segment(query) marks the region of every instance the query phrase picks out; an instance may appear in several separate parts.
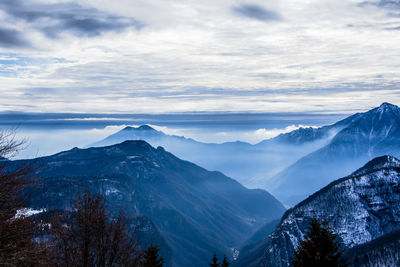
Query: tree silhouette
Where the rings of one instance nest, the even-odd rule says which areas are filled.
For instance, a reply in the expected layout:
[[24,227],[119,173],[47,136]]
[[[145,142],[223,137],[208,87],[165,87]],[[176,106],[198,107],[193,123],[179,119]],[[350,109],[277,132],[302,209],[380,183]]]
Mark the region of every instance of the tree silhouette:
[[94,266],[108,267],[117,266],[139,266],[141,253],[138,248],[138,244],[133,235],[128,234],[128,219],[121,211],[116,218],[112,218],[106,211],[104,200],[101,195],[94,195],[87,192],[81,195],[77,195],[75,202],[70,209],[72,212],[64,212],[60,215],[55,215],[52,221],[51,232],[55,239],[56,254],[59,255],[57,262],[62,266],[83,266],[81,267]]
[[23,192],[26,187],[35,183],[34,179],[26,178],[34,171],[27,166],[11,167],[8,158],[14,156],[21,147],[23,143],[15,139],[15,133],[12,131],[0,131],[0,265],[3,266],[46,266],[50,257],[46,245],[32,241],[35,236],[36,224],[31,215],[30,217],[23,200]]
[[223,267],[229,267],[230,264],[226,257],[226,255],[224,255],[223,261],[221,265]]
[[218,262],[218,257],[217,259],[216,253],[213,254],[212,263],[211,262],[210,267],[219,267],[220,265]]
[[315,267],[319,266],[328,267],[339,267],[349,266],[346,264],[341,264],[341,257],[343,252],[339,250],[340,246],[338,242],[336,242],[337,235],[332,232],[326,222],[320,223],[317,219],[313,219],[310,224],[307,230],[305,240],[301,241],[299,248],[295,251],[292,263],[293,267]]
[[163,258],[159,256],[159,250],[158,246],[154,246],[152,243],[144,252],[143,259],[144,257],[143,266],[144,267],[162,267],[164,263],[164,259]]

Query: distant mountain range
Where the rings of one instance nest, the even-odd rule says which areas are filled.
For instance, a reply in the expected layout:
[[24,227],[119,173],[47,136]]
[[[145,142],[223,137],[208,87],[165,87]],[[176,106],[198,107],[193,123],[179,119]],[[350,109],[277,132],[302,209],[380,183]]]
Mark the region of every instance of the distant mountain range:
[[[26,197],[30,208],[39,209],[45,208],[49,212],[67,209],[75,194],[89,188],[93,192],[102,194],[106,197],[107,209],[116,213],[123,204],[127,214],[133,218],[131,223],[137,230],[139,240],[143,247],[155,242],[160,245],[162,256],[167,260],[167,266],[207,266],[214,251],[221,256],[225,254],[234,262],[233,266],[268,266],[275,267],[290,266],[290,258],[304,236],[306,228],[313,217],[327,221],[346,250],[345,257],[354,266],[400,266],[400,258],[400,162],[396,157],[400,157],[400,109],[394,105],[385,102],[381,106],[364,113],[357,113],[334,124],[317,128],[302,128],[253,145],[242,142],[231,142],[220,144],[201,143],[189,138],[165,134],[147,125],[136,127],[128,127],[85,149],[76,148],[50,156],[29,160],[10,161],[10,168],[23,165],[41,166],[33,176],[41,178],[40,187],[33,191],[28,189]],[[260,189],[249,189],[218,171],[209,171],[187,160],[188,159],[209,169],[226,171],[247,185],[267,187],[281,200],[290,205],[298,204],[285,212],[284,206],[268,192]],[[183,160],[166,151],[163,147],[176,153]],[[333,182],[337,177],[345,177]]]
[[127,140],[144,140],[154,146],[161,146],[179,157],[197,164],[210,170],[217,170],[222,172],[235,179],[246,186],[253,188],[265,186],[265,180],[280,172],[300,158],[327,143],[341,125],[336,125],[319,129],[311,128],[303,128],[288,134],[282,134],[276,138],[264,141],[254,145],[244,142],[228,142],[220,144],[212,143],[203,143],[192,139],[174,135],[168,135],[147,125],[143,125],[139,127],[127,127],[116,133],[109,136],[103,140],[93,143],[88,147],[98,147],[117,144]]
[[390,156],[384,156],[374,159],[349,176],[335,181],[320,190],[285,213],[280,222],[273,232],[262,240],[254,244],[246,250],[258,252],[253,254],[253,259],[247,253],[243,260],[240,255],[236,266],[266,266],[277,267],[290,266],[290,260],[295,250],[304,236],[305,230],[312,219],[326,220],[331,228],[338,236],[345,249],[352,248],[346,252],[346,257],[353,266],[399,266],[400,262],[399,254],[400,207],[400,160]]
[[373,158],[384,155],[400,156],[400,110],[397,106],[384,102],[381,106],[364,113],[357,113],[334,124],[317,128],[303,128],[266,140],[254,145],[243,142],[231,142],[220,144],[213,144],[203,143],[184,137],[167,135],[146,125],[137,128],[127,127],[99,142],[93,144],[93,146],[100,146],[113,144],[128,140],[134,140],[143,139],[155,146],[161,145],[180,157],[194,162],[208,169],[221,171],[236,179],[246,186],[253,188],[257,187],[266,189],[284,203],[293,206],[313,192],[326,185],[337,177],[344,176]]
[[[264,224],[281,216],[285,210],[282,204],[264,190],[255,189],[250,190],[219,172],[210,172],[190,162],[181,160],[160,147],[155,148],[144,141],[126,141],[120,144],[105,147],[82,149],[76,148],[50,156],[29,160],[12,161],[9,168],[22,165],[41,166],[33,176],[41,178],[40,188],[26,193],[31,208],[38,209],[45,208],[49,211],[56,209],[67,209],[75,194],[89,188],[92,192],[104,194],[109,211],[117,212],[122,205],[128,215],[134,217],[133,224],[137,225],[142,237],[142,243],[157,242],[161,247],[161,253],[168,261],[167,266],[206,266],[213,252],[230,257],[235,248],[239,248],[242,242],[250,237],[254,231]],[[142,131],[153,131],[146,128]]]
[[[308,195],[331,182],[334,178],[343,176],[360,167],[372,158],[384,155],[400,156],[400,109],[396,106],[388,103],[384,103],[379,107],[375,108],[365,113],[356,114],[343,121],[339,122],[340,127],[335,129],[340,129],[328,144],[313,152],[305,156],[268,181],[264,187],[269,189],[276,197],[285,203],[293,205]],[[323,127],[319,129],[322,131],[327,127]]]

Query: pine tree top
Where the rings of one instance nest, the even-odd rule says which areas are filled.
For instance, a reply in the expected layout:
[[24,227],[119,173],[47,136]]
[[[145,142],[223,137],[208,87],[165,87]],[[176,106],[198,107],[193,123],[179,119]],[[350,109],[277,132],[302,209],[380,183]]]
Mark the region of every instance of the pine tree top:
[[344,264],[341,264],[341,257],[344,251],[340,251],[340,244],[336,241],[337,235],[333,233],[327,223],[325,222],[320,223],[317,219],[313,219],[310,223],[310,225],[307,229],[306,235],[304,240],[300,242],[300,245],[294,254],[294,258],[292,262],[294,267],[308,267],[313,266],[336,267],[344,267],[348,265]]
[[218,261],[218,259],[216,255],[216,253],[213,254],[212,263],[211,262],[210,267],[220,267],[220,265]]
[[229,267],[230,264],[226,257],[226,255],[224,255],[223,261],[221,265],[221,267]]
[[144,267],[162,267],[164,263],[164,259],[163,258],[159,256],[159,250],[158,246],[153,246],[155,245],[151,244],[150,247],[145,250],[143,257],[144,257],[143,266]]

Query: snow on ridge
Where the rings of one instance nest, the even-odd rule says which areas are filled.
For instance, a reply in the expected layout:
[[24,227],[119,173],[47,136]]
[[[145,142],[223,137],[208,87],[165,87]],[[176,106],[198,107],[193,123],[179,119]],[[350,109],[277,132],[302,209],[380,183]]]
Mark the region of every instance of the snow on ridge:
[[45,212],[48,211],[44,208],[38,209],[38,210],[30,208],[22,208],[24,209],[17,210],[16,215],[15,213],[14,219],[18,219],[22,217],[28,217]]

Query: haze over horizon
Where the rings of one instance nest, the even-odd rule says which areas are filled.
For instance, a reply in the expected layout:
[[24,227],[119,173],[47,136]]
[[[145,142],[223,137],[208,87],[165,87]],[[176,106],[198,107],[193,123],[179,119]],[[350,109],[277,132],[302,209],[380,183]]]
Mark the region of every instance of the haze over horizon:
[[351,113],[367,110],[384,102],[400,103],[399,79],[400,1],[372,1],[351,0],[343,1],[313,0],[247,1],[197,1],[120,0],[116,1],[92,0],[31,0],[3,0],[0,4],[0,80],[1,88],[0,111],[107,113],[136,113],[207,112],[278,112]]

